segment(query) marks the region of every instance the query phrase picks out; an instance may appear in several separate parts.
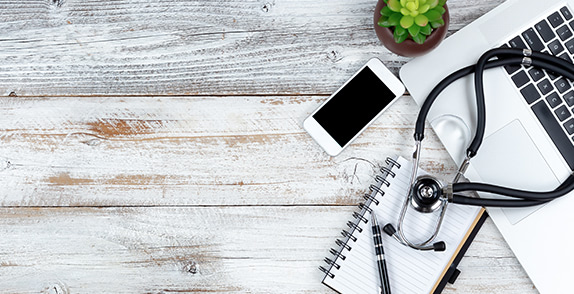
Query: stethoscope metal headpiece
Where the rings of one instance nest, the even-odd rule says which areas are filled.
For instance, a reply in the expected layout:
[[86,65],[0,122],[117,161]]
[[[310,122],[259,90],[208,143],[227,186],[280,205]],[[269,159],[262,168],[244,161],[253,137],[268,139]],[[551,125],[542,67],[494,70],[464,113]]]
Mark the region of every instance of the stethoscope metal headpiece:
[[429,176],[422,176],[417,178],[410,192],[411,194],[411,204],[415,210],[424,213],[428,213],[436,211],[441,205],[441,198],[443,194],[441,184],[436,178]]

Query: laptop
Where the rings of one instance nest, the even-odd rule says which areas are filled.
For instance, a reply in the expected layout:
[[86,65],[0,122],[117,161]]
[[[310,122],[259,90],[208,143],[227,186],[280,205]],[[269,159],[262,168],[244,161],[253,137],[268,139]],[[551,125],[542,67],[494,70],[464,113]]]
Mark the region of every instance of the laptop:
[[[485,138],[466,175],[472,181],[492,183],[524,190],[547,191],[555,188],[574,171],[574,83],[539,69],[516,66],[486,70],[484,79],[487,117]],[[481,54],[489,49],[503,46],[534,49],[556,55],[571,62],[574,58],[574,1],[540,0],[509,0],[446,39],[438,48],[426,55],[411,60],[400,70],[400,77],[413,98],[420,105],[437,83],[449,74],[468,65],[475,64]],[[489,214],[540,293],[563,293],[573,291],[571,279],[574,275],[574,253],[572,249],[574,238],[574,192],[541,206],[526,208],[488,208]],[[473,78],[469,76],[454,83],[440,95],[429,113],[427,127],[430,124],[456,163],[460,165],[476,128],[476,113]]]

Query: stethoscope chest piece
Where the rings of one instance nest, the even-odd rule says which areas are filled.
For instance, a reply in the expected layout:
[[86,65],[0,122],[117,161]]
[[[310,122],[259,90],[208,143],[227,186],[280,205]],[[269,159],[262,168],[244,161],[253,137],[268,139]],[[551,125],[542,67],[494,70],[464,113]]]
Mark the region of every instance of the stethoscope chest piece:
[[440,182],[436,179],[432,177],[428,176],[422,176],[417,178],[411,190],[411,204],[415,210],[425,213],[429,213],[435,211],[440,208],[442,203],[441,199],[443,192]]

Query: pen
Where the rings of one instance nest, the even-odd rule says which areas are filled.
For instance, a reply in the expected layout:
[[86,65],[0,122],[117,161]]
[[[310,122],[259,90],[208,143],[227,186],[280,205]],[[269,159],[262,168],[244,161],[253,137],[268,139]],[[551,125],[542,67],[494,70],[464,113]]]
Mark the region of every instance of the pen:
[[374,213],[371,213],[372,225],[372,229],[375,248],[375,252],[377,260],[378,269],[380,281],[380,285],[381,285],[379,293],[384,294],[389,294],[391,293],[390,289],[390,285],[388,277],[388,271],[386,265],[384,253],[383,243],[381,231],[376,219]]

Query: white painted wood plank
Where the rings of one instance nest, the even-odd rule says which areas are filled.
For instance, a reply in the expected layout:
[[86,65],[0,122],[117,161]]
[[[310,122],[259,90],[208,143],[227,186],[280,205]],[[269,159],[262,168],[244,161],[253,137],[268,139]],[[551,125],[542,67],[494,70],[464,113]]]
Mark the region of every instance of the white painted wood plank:
[[[2,292],[26,293],[119,293],[211,292],[220,293],[238,292],[261,293],[334,293],[320,283],[322,275],[318,268],[353,211],[351,207],[215,207],[193,208],[164,207],[160,208],[62,208],[0,209],[0,276],[0,288]],[[490,221],[489,221],[463,260],[461,279],[444,293],[472,293],[485,292],[532,293],[526,277]]]
[[[407,60],[390,53],[380,44],[374,32],[372,21],[376,0],[339,0],[323,1],[311,0],[235,1],[162,1],[152,2],[144,0],[106,1],[61,0],[37,0],[33,1],[0,1],[0,61],[0,95],[36,96],[83,95],[164,95],[327,94],[332,92],[369,58],[378,56],[395,72]],[[455,31],[499,4],[502,0],[479,1],[449,0],[452,12],[451,31]]]
[[[196,97],[105,97],[77,98],[73,97],[43,98],[6,97],[0,99],[0,156],[2,160],[0,202],[3,206],[78,206],[175,205],[356,204],[366,190],[386,156],[397,155],[410,156],[413,142],[412,135],[417,107],[410,97],[403,97],[347,150],[334,159],[326,155],[302,128],[302,121],[326,97],[297,97]],[[431,160],[429,167],[433,172],[452,172],[455,168],[430,130],[425,157]]]

